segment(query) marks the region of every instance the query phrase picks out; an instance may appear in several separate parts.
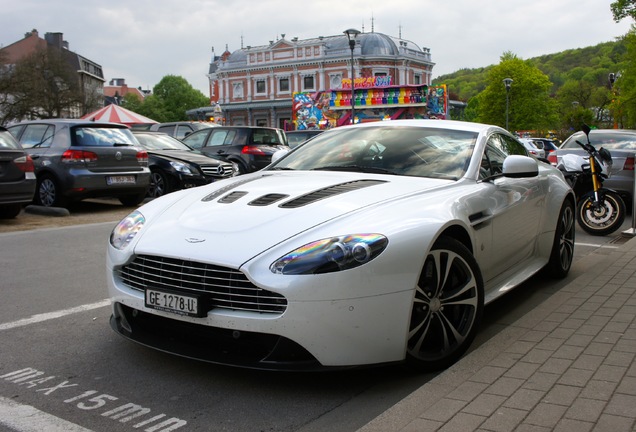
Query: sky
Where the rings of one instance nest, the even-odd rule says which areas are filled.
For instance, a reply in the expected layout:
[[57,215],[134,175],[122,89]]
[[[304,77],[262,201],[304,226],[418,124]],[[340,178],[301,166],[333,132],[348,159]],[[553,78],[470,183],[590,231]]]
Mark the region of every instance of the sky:
[[61,0],[45,2],[41,0],[0,0],[3,22],[0,28],[0,48],[17,42],[35,28],[43,38],[45,33],[62,33],[71,50],[102,66],[106,83],[115,78],[124,78],[128,86],[151,90],[166,74],[184,77],[195,88],[209,96],[207,73],[213,52],[218,56],[227,48],[231,53],[243,47],[267,45],[271,41],[294,38],[305,39],[321,36],[341,35],[345,29],[354,28],[366,32],[373,31],[408,40],[423,48],[429,48],[434,63],[433,78],[465,68],[477,68],[497,64],[502,54],[509,51],[524,59],[612,41],[628,32],[634,20],[627,18],[616,24],[610,10],[611,0],[452,0],[433,2],[418,0],[367,0],[363,2],[316,2],[298,3],[287,0],[191,0],[179,2],[172,0]]

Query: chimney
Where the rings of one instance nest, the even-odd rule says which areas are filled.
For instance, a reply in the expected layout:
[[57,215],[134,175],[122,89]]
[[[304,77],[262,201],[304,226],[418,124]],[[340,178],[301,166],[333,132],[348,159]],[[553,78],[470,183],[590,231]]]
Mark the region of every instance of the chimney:
[[46,33],[45,35],[45,39],[48,44],[53,46],[61,50],[63,47],[64,49],[63,33],[56,32],[58,33]]

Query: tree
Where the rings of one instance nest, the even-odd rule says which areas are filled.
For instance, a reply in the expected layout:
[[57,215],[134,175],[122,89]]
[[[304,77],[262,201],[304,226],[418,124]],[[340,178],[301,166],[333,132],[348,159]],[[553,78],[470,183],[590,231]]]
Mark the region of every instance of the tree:
[[613,100],[610,106],[610,109],[616,125],[621,127],[630,128],[636,128],[636,29],[632,29],[628,34],[623,37],[627,48],[627,52],[625,56],[625,61],[622,65],[620,72],[616,74],[616,79],[612,87],[612,92]]
[[629,16],[633,19],[636,19],[636,0],[617,0],[610,4],[610,7],[615,21],[618,22],[625,18]]
[[500,64],[494,67],[488,72],[487,87],[478,96],[478,111],[477,120],[484,123],[495,124],[505,127],[506,119],[506,88],[502,81],[506,78],[512,78],[513,82],[509,91],[508,117],[509,130],[548,130],[554,128],[557,122],[555,101],[550,97],[550,91],[552,84],[546,75],[530,63],[519,58],[511,52],[506,52],[502,55]]
[[[186,110],[206,106],[210,104],[209,99],[202,93],[194,88],[182,77],[171,75],[166,75],[153,89],[153,96],[146,98],[145,103],[154,104],[153,110],[161,111],[153,116],[149,113],[144,114],[158,121],[176,121],[187,120]],[[167,119],[158,120],[163,117]]]
[[83,102],[83,95],[79,86],[77,73],[63,57],[63,51],[48,47],[35,50],[32,54],[18,61],[10,67],[5,65],[0,87],[3,96],[0,100],[0,110],[3,114],[2,122],[6,122],[13,119],[30,118],[49,118],[70,116],[71,111]]

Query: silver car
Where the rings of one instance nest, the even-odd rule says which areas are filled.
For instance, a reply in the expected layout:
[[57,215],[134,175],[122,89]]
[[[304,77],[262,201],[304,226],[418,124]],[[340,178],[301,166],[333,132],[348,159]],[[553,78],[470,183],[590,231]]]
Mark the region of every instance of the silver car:
[[144,200],[150,181],[150,171],[148,167],[148,154],[139,144],[127,126],[113,123],[62,119],[48,119],[22,122],[8,127],[13,136],[19,141],[34,161],[37,183],[34,203],[48,207],[64,207],[74,200],[97,197],[117,197],[125,206],[136,206]]
[[[604,181],[604,187],[614,190],[619,193],[626,203],[631,203],[634,189],[634,165],[636,150],[636,131],[621,129],[593,129],[590,133],[590,141],[598,150],[602,147],[610,151],[612,158],[612,166],[609,178]],[[586,152],[577,144],[576,140],[585,143],[586,139],[584,132],[576,132],[566,139],[557,151],[551,153],[548,158],[552,165],[557,166],[564,154],[576,154],[582,156],[587,156]]]

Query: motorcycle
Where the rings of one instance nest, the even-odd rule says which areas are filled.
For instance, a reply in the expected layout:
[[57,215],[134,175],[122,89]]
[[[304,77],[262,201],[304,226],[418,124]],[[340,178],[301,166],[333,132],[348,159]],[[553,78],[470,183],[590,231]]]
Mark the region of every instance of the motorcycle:
[[577,144],[584,149],[588,156],[584,157],[574,154],[564,154],[557,166],[563,173],[565,178],[570,184],[577,198],[577,220],[582,229],[592,235],[602,236],[610,234],[619,229],[625,220],[626,208],[624,201],[617,192],[603,187],[603,180],[611,176],[612,158],[610,152],[602,147],[598,150],[591,144],[589,136],[590,128],[585,124],[582,129],[586,136],[588,143],[583,143],[577,140]]

